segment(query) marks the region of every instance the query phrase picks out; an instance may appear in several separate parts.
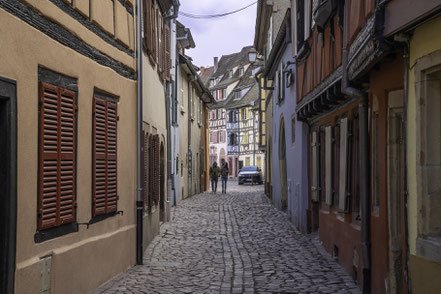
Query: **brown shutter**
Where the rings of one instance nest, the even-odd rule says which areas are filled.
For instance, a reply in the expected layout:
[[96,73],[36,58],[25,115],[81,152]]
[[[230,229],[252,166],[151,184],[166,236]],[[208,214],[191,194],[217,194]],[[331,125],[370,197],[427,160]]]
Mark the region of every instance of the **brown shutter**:
[[93,139],[93,216],[109,213],[117,210],[117,202],[118,198],[117,193],[117,104],[95,97],[94,98]]
[[157,28],[157,20],[156,16],[155,9],[154,5],[152,3],[151,10],[151,14],[152,32],[152,54],[154,62],[157,62],[157,36],[156,32]]
[[145,132],[143,132],[143,196],[144,206],[145,208],[147,204],[148,206],[148,197],[149,193],[148,188],[149,188],[148,181],[148,157],[149,153],[148,138],[148,134]]
[[148,51],[146,52],[150,54],[152,53],[152,39],[153,41],[152,34],[152,13],[151,15],[152,7],[152,1],[150,0],[144,0],[143,3],[144,4],[143,11],[144,23],[143,21],[144,37],[144,49]]
[[118,118],[117,111],[117,104],[106,100],[107,105],[108,117],[107,127],[108,125],[107,134],[107,147],[108,145],[107,154],[107,202],[106,213],[117,211],[117,203],[118,199],[117,188],[117,122]]
[[[157,26],[158,33],[158,65],[157,69],[159,74],[162,80],[164,78],[163,74],[164,60],[164,34],[164,30],[163,26],[161,26],[159,10],[157,12],[157,16],[158,28]],[[160,38],[161,40],[160,42],[159,40]]]
[[75,113],[76,109],[75,93],[46,83],[40,83],[40,136],[39,140],[40,144],[39,148],[40,156],[39,162],[38,223],[38,228],[43,229],[63,225],[74,221],[75,193],[75,175],[76,117]]
[[155,181],[155,185],[154,189],[155,189],[154,193],[155,197],[154,196],[155,205],[157,205],[159,200],[160,188],[160,144],[159,135],[155,135],[154,146],[154,155],[155,159],[154,169]]
[[168,81],[170,81],[171,60],[171,42],[170,37],[171,39],[170,28],[166,24],[164,28],[165,33],[164,35],[165,49],[164,56],[165,54],[164,71],[164,78]]
[[149,158],[148,162],[149,168],[148,181],[149,179],[149,194],[148,192],[149,198],[148,202],[149,206],[149,209],[151,209],[153,202],[153,195],[154,189],[153,191],[154,183],[154,150],[153,137],[151,134],[149,137]]

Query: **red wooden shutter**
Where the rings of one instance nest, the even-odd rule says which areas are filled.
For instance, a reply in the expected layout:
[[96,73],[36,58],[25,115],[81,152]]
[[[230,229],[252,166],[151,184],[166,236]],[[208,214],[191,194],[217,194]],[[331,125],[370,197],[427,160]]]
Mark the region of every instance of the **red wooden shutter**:
[[154,150],[153,137],[151,134],[149,137],[149,163],[148,161],[149,167],[149,172],[148,176],[149,184],[149,202],[148,200],[149,205],[149,209],[151,209],[153,202],[153,197],[154,189],[153,191],[154,183]]
[[93,216],[109,213],[117,210],[117,202],[118,198],[117,193],[117,104],[95,97],[94,98],[93,141]]
[[75,193],[75,174],[76,118],[75,114],[76,108],[75,93],[46,83],[41,83],[40,86],[40,148],[39,170],[38,215],[38,229],[45,229],[69,223],[74,221]]
[[157,26],[156,15],[154,3],[152,3],[151,8],[151,14],[152,32],[152,56],[154,61],[156,62],[157,61],[156,57],[157,58],[157,36],[156,32]]
[[164,78],[168,81],[170,81],[171,60],[171,54],[170,56],[171,48],[170,41],[171,36],[170,33],[170,29],[167,24],[166,26],[165,24],[164,29],[165,35],[164,33],[163,41],[165,44],[164,49],[165,47],[164,58],[165,59],[164,66]]
[[143,194],[144,208],[147,203],[148,206],[148,197],[149,193],[148,188],[149,188],[148,181],[148,158],[149,152],[148,147],[149,149],[148,142],[148,134],[145,132],[143,132]]
[[107,132],[107,159],[106,157],[107,165],[107,207],[106,213],[117,211],[117,203],[118,199],[117,188],[117,122],[118,118],[117,111],[117,104],[113,103],[109,101],[105,101],[107,102],[108,119],[107,124],[108,127]]
[[155,135],[155,144],[154,148],[155,152],[154,155],[155,159],[155,163],[154,167],[155,171],[155,198],[154,198],[156,206],[158,204],[160,191],[160,144],[159,135]]
[[144,4],[143,11],[144,23],[143,21],[144,37],[144,47],[147,51],[147,53],[151,54],[152,52],[152,39],[153,41],[152,34],[152,16],[151,12],[152,8],[152,1],[150,0],[144,0],[143,3]]

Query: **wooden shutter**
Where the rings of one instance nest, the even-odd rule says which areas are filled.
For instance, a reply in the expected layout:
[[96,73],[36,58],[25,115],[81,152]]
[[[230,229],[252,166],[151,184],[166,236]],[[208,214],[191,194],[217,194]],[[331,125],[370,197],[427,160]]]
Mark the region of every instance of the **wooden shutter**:
[[157,28],[157,19],[154,4],[152,4],[151,9],[151,13],[152,31],[152,54],[154,62],[157,62],[157,40],[158,40],[156,32]]
[[152,54],[153,50],[153,40],[152,15],[151,13],[152,9],[152,0],[144,0],[143,3],[144,4],[143,11],[144,23],[143,21],[144,37],[144,49],[148,51],[147,52],[148,54]]
[[148,163],[149,153],[148,134],[145,132],[143,132],[143,170],[143,194],[144,208],[147,204],[148,207],[149,196],[148,198],[149,192],[149,188],[148,181],[149,183]]
[[74,218],[75,196],[75,159],[76,137],[76,98],[75,93],[46,83],[40,83],[40,112],[39,165],[38,218],[38,229],[45,229],[73,222]]
[[339,182],[339,211],[346,211],[346,200],[348,191],[347,190],[347,183],[348,173],[347,175],[348,167],[347,169],[348,163],[348,118],[344,118],[340,120],[340,153]]
[[320,186],[319,179],[319,143],[318,132],[314,131],[312,134],[311,142],[312,148],[312,188],[311,186],[312,194],[312,200],[318,203],[319,199]]
[[153,201],[153,197],[154,189],[153,191],[154,185],[154,150],[153,137],[151,134],[149,137],[149,148],[148,171],[149,169],[148,176],[148,186],[149,184],[148,191],[148,201],[149,209],[153,208],[152,207]]
[[165,80],[170,81],[171,60],[171,53],[170,55],[171,49],[170,40],[171,36],[170,33],[170,29],[168,25],[164,25],[164,33],[162,43],[163,41],[164,46],[164,50],[163,54],[164,58],[164,65],[163,63],[164,70],[163,68],[164,74],[164,78]]
[[118,198],[117,191],[117,104],[100,98],[94,97],[93,130],[93,206],[93,216],[110,213],[117,210],[117,202]]
[[160,144],[159,135],[155,135],[153,140],[154,144],[153,143],[154,151],[153,153],[154,157],[154,162],[153,166],[154,170],[154,189],[153,193],[154,197],[153,199],[156,206],[158,203],[160,191]]
[[325,128],[325,157],[326,155],[325,161],[326,159],[325,166],[325,172],[326,196],[326,203],[329,205],[333,204],[332,203],[332,195],[333,191],[332,190],[332,126],[329,126]]

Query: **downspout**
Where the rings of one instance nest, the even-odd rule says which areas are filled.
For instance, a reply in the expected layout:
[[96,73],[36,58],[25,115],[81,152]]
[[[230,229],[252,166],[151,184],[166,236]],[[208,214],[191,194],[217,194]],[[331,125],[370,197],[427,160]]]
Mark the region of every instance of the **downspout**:
[[342,84],[342,93],[352,98],[357,98],[359,101],[359,125],[360,147],[359,145],[360,159],[359,163],[360,169],[360,187],[361,209],[362,218],[361,225],[361,241],[363,265],[363,279],[362,290],[364,294],[371,293],[371,257],[370,250],[371,246],[370,233],[370,208],[369,185],[370,180],[369,163],[369,145],[368,122],[368,104],[369,106],[368,96],[366,92],[350,86],[347,69],[348,61],[348,53],[347,49],[348,37],[349,4],[348,6],[346,2],[344,14],[345,24],[344,22],[342,64],[343,69]]
[[137,265],[143,265],[143,249],[142,244],[143,234],[143,196],[142,198],[143,190],[143,182],[142,167],[141,163],[143,162],[142,154],[143,142],[143,103],[142,98],[143,88],[142,79],[143,81],[142,68],[142,26],[141,22],[142,10],[141,0],[138,0],[136,5],[137,9],[137,128],[138,126],[137,135],[138,142],[137,147],[137,199],[136,203],[137,211],[136,244],[136,261]]
[[[171,46],[170,51],[171,64],[175,69],[175,73],[171,77],[171,81],[167,83],[166,104],[166,118],[167,140],[167,171],[168,169],[167,178],[167,195],[169,195],[169,201],[174,190],[174,181],[172,165],[173,155],[172,149],[177,142],[172,141],[172,131],[173,127],[171,122],[172,118],[171,111],[174,111],[173,107],[170,106],[173,105],[172,101],[177,93],[175,90],[176,88],[176,77],[177,79],[176,70],[176,25],[175,21],[178,15],[179,7],[179,0],[173,0],[173,12],[170,16],[166,16],[165,19],[166,21],[170,21],[170,35],[171,39],[170,42]],[[176,205],[175,201],[175,197],[173,197],[174,201],[172,202]]]

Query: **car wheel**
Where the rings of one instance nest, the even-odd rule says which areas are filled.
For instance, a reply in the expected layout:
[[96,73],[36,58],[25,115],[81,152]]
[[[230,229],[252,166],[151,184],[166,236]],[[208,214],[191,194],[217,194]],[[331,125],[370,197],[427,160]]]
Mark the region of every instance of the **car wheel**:
[[242,185],[244,183],[242,182],[238,182],[238,185]]

